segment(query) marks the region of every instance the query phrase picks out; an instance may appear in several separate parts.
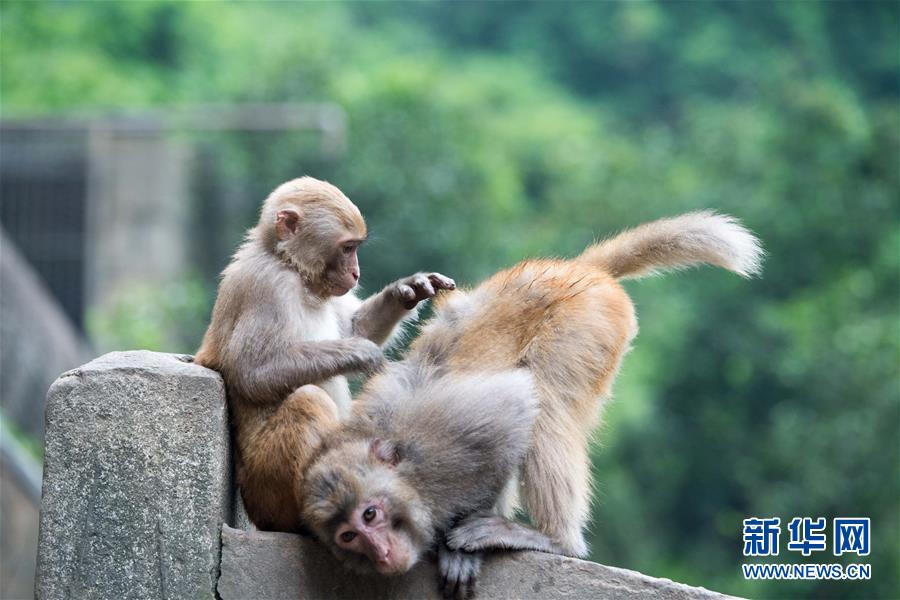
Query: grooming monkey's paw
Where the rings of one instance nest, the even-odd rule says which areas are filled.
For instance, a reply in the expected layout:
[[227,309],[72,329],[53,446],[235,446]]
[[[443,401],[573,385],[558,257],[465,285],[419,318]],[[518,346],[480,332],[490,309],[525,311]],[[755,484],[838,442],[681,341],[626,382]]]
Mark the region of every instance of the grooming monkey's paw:
[[482,553],[473,553],[450,549],[442,543],[438,550],[438,565],[440,578],[439,587],[443,597],[449,600],[464,600],[474,597],[476,581],[481,569],[483,558]]
[[399,280],[396,284],[395,293],[398,299],[407,310],[412,309],[421,301],[434,297],[438,290],[452,290],[457,287],[453,280],[439,273],[418,273],[409,277]]
[[356,370],[367,373],[372,373],[376,372],[382,368],[385,362],[383,350],[375,343],[367,339],[360,337],[356,337],[343,340],[350,348],[349,352],[353,353]]

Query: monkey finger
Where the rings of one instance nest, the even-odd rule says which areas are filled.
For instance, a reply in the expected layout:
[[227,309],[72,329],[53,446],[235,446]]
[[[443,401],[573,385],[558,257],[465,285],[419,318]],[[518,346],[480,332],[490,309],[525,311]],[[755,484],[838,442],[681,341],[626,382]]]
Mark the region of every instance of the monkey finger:
[[440,590],[443,598],[447,600],[452,600],[456,599],[459,582],[458,574],[455,569],[450,568],[450,570],[442,576],[441,581]]
[[460,584],[463,578],[464,560],[462,553],[450,551],[446,546],[441,546],[438,551],[439,556],[438,564],[440,576],[440,591],[443,597],[448,600],[454,600],[458,598]]
[[445,598],[453,598],[453,600],[463,600],[474,595],[476,581],[481,569],[483,558],[482,553],[470,553],[450,550],[446,545],[441,545],[438,550],[439,556],[439,569],[441,576],[441,592]]
[[475,597],[476,582],[482,565],[482,555],[479,553],[461,553],[462,561],[462,566],[460,574],[460,581],[457,588],[457,600],[465,600]]
[[424,277],[416,280],[413,285],[416,292],[416,300],[423,300],[431,298],[436,294],[435,290],[431,283],[428,279]]
[[443,597],[447,600],[455,600],[457,596],[458,580],[454,577],[449,577],[444,580],[444,585],[442,591]]
[[401,283],[397,285],[396,293],[399,298],[404,301],[408,301],[415,300],[417,295],[415,289],[411,286],[405,283]]
[[473,575],[466,579],[464,586],[464,592],[462,596],[463,600],[470,600],[475,597],[476,585],[476,577]]
[[458,574],[453,591],[453,600],[467,600],[472,597],[474,590],[471,578],[467,576],[464,570],[461,570]]
[[452,290],[456,288],[456,284],[454,280],[439,273],[432,273],[428,275],[429,282],[431,282],[435,289]]
[[419,301],[417,298],[417,293],[414,288],[407,284],[403,283],[398,283],[396,290],[396,294],[402,305],[405,309],[409,310],[415,307]]

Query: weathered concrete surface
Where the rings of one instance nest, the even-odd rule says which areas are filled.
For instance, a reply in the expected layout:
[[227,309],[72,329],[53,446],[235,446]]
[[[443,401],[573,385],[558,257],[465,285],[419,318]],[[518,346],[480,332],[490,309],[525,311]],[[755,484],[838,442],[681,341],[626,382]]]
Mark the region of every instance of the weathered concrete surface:
[[45,457],[36,585],[37,598],[213,598],[218,575],[221,523],[231,520],[231,474],[227,414],[223,384],[219,374],[191,363],[183,356],[138,351],[108,354],[63,375],[50,388],[46,413]]
[[[364,598],[374,600],[407,598],[417,600],[439,599],[436,570],[434,564],[421,564],[401,578],[364,577],[347,573],[324,549],[311,539],[292,534],[237,530],[224,526],[222,532],[222,563],[218,591],[223,600],[260,599],[330,598],[335,600]],[[511,599],[570,600],[613,598],[617,599],[700,600],[724,599],[729,597],[701,588],[695,588],[663,579],[652,578],[636,572],[554,555],[530,552],[496,554],[487,559],[478,584],[477,597],[486,599],[505,598]]]

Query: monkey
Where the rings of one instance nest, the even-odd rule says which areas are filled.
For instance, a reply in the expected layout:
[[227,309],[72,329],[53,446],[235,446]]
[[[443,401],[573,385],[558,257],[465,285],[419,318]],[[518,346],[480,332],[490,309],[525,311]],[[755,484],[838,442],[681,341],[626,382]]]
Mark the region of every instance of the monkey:
[[[588,553],[583,531],[587,521],[591,486],[587,443],[624,357],[638,331],[634,306],[619,280],[706,263],[749,277],[760,273],[762,249],[756,237],[733,218],[706,210],[648,223],[591,246],[572,260],[545,259],[527,260],[484,281],[473,289],[442,292],[435,301],[433,317],[424,325],[405,358],[369,380],[355,400],[350,418],[326,435],[306,474],[300,509],[315,536],[351,570],[389,575],[405,572],[423,556],[436,551],[443,593],[450,598],[471,596],[484,552],[494,549],[536,550],[580,557]],[[519,485],[532,527],[512,521],[510,496]]]
[[352,293],[361,277],[357,252],[368,233],[361,212],[336,186],[305,176],[280,185],[264,201],[257,225],[248,231],[244,241],[223,272],[210,322],[194,362],[222,373],[236,445],[236,477],[248,517],[261,530],[303,532],[296,492],[306,463],[325,434],[350,412],[350,394],[346,374],[374,372],[384,361],[381,346],[392,339],[400,323],[415,316],[418,303],[435,295],[435,291],[455,288],[453,280],[438,273],[421,273],[396,281],[363,302]]

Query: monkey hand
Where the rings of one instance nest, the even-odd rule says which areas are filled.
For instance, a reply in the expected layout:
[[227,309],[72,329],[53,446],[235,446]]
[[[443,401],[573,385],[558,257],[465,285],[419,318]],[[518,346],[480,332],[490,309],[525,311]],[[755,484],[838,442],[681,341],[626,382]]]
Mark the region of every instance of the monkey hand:
[[444,598],[450,600],[465,600],[474,597],[476,580],[479,574],[483,560],[482,553],[473,553],[451,549],[440,543],[438,550],[438,564],[440,579],[439,587]]
[[439,273],[418,273],[397,281],[394,285],[394,294],[406,310],[412,309],[421,301],[434,297],[438,290],[452,290],[456,288],[455,281]]
[[360,337],[353,337],[342,340],[349,348],[353,370],[368,373],[374,373],[381,369],[385,362],[383,350],[376,344],[368,339]]

